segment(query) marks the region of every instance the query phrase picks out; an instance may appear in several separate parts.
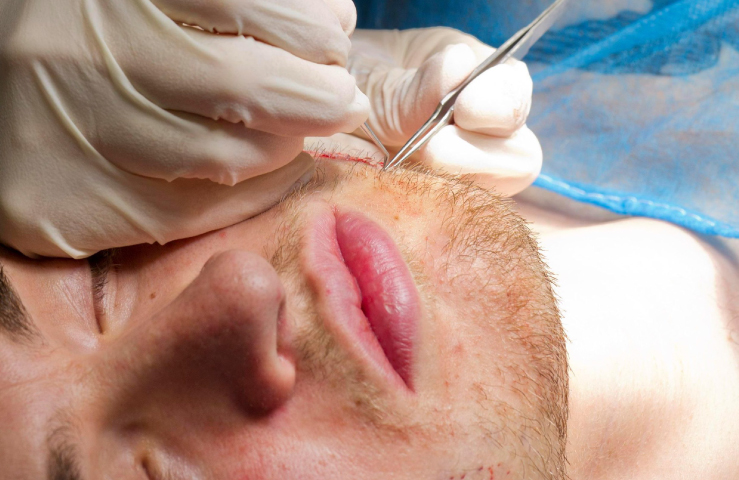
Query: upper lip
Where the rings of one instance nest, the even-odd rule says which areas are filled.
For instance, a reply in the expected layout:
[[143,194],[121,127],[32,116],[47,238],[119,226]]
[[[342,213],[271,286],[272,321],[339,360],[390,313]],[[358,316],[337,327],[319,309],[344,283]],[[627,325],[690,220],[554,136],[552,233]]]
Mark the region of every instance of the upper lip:
[[316,295],[318,310],[326,320],[328,328],[334,332],[341,343],[348,344],[350,350],[363,361],[373,365],[376,371],[413,391],[414,385],[414,367],[415,347],[421,308],[419,296],[411,275],[396,245],[380,226],[362,214],[326,206],[309,224],[304,252],[306,276]]

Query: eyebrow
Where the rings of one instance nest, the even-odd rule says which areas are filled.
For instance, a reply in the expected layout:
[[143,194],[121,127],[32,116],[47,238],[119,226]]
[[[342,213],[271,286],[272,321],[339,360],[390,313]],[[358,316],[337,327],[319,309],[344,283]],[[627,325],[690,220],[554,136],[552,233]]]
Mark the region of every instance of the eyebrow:
[[73,450],[66,445],[63,445],[50,451],[50,464],[48,478],[50,480],[81,480],[79,472]]
[[73,426],[71,421],[67,420],[51,432],[48,442],[49,446],[48,467],[48,471],[47,476],[48,480],[82,480],[80,473],[77,450],[76,446],[72,441]]
[[11,340],[15,342],[32,339],[38,336],[38,332],[30,316],[27,312],[20,298],[6,275],[2,266],[0,264],[0,331]]

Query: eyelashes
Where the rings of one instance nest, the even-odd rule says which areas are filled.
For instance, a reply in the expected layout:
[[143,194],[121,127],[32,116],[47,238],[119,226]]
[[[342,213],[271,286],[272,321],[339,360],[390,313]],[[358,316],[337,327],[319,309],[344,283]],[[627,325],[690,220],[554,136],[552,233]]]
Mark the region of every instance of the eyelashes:
[[89,257],[88,262],[91,271],[93,303],[95,312],[96,319],[100,333],[104,332],[102,321],[105,315],[104,303],[105,297],[105,288],[108,282],[109,274],[112,268],[114,268],[113,258],[115,254],[115,250],[106,250]]

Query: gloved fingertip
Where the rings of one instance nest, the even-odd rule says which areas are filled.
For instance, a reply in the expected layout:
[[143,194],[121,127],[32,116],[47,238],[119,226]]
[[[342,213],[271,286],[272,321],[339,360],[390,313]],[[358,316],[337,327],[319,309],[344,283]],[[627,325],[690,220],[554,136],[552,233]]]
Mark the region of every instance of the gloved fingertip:
[[477,65],[477,60],[474,52],[471,47],[465,44],[455,44],[447,47],[441,54],[443,59],[441,69],[441,89],[445,94],[457,87],[467,78]]
[[433,111],[444,96],[463,82],[476,66],[475,54],[470,47],[464,44],[449,45],[443,50],[433,55],[425,61],[412,77],[412,85],[405,95],[408,99],[404,106],[403,123],[409,125],[413,131],[418,128]]
[[334,13],[339,21],[344,32],[350,37],[356,28],[357,16],[357,11],[353,2],[349,0],[324,0],[325,2]]
[[303,151],[293,160],[293,163],[301,164],[303,168],[303,174],[300,176],[289,190],[291,192],[298,189],[303,186],[311,180],[315,173],[315,160],[313,156],[307,152]]
[[368,120],[370,113],[370,99],[357,87],[355,87],[355,95],[353,100],[347,108],[346,116],[346,120],[343,127],[336,133],[352,133],[364,123]]
[[354,102],[357,106],[357,108],[360,108],[368,113],[370,109],[370,103],[369,99],[366,94],[359,89],[359,87],[355,86],[355,97]]
[[520,67],[503,64],[495,67],[482,74],[461,93],[456,103],[454,117],[455,123],[463,129],[497,137],[509,137],[526,123],[531,107],[533,85],[527,69],[521,69]]

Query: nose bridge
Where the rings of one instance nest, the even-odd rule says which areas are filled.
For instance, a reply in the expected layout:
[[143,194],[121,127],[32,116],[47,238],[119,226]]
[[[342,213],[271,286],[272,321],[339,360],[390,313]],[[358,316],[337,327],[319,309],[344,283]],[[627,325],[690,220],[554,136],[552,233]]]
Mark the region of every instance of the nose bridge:
[[291,394],[295,378],[295,369],[283,318],[285,295],[280,279],[270,264],[257,255],[247,252],[231,251],[216,255],[208,261],[197,278],[170,304],[148,322],[122,340],[107,365],[115,374],[109,377],[121,379],[114,387],[129,406],[139,401],[187,401],[189,397],[221,404],[226,396],[248,414],[264,414],[284,403]]

